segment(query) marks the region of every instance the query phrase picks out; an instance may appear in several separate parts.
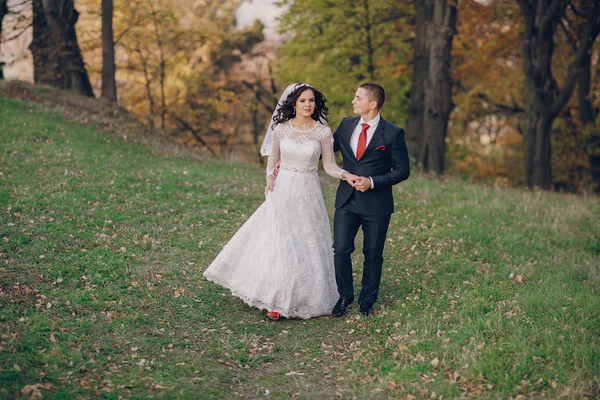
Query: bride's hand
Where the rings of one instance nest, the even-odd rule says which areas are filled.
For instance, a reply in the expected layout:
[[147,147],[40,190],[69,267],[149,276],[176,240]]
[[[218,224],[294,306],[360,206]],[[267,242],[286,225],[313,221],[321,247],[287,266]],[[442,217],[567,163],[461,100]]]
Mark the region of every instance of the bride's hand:
[[355,186],[355,182],[359,179],[359,177],[346,171],[342,174],[342,179],[346,181],[353,187]]
[[267,181],[265,189],[265,194],[266,194],[273,191],[274,187],[274,180],[273,176],[269,175],[267,178]]

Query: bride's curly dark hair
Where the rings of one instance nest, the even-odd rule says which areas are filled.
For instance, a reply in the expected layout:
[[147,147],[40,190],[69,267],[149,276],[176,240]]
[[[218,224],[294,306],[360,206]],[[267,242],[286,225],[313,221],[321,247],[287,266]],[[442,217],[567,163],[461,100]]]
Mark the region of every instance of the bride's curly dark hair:
[[280,103],[278,112],[273,118],[274,123],[272,126],[273,129],[279,124],[287,121],[295,117],[296,113],[295,112],[294,107],[298,99],[303,92],[308,89],[313,91],[315,98],[315,110],[311,116],[313,120],[318,121],[322,120],[324,121],[328,121],[327,116],[329,112],[328,108],[326,105],[327,100],[323,94],[315,88],[305,83],[298,83],[287,97],[287,98]]

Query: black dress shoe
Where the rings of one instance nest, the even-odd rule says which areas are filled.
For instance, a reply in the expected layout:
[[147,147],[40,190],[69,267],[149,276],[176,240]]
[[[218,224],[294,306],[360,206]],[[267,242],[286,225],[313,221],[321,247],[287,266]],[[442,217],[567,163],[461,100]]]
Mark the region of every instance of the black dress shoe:
[[360,307],[360,311],[365,317],[369,317],[374,315],[374,313],[373,304],[361,304]]
[[336,304],[335,305],[332,311],[332,315],[336,317],[340,317],[344,315],[348,310],[348,308],[353,301],[354,301],[354,297],[340,297]]

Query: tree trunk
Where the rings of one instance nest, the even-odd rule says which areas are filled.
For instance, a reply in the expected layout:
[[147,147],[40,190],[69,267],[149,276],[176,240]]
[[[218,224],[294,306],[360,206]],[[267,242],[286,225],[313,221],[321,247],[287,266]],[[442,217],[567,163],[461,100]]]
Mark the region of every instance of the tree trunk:
[[[521,0],[520,4],[527,3],[527,7],[521,9],[525,19],[525,27],[521,41],[521,49],[525,83],[526,112],[527,112],[524,135],[525,152],[524,156],[526,185],[530,188],[538,187],[542,189],[550,189],[552,184],[551,161],[551,127],[553,118],[548,114],[556,96],[556,87],[551,71],[552,59],[554,48],[554,35],[557,24],[567,3],[555,10],[556,15],[542,15],[550,5],[542,4],[547,7],[541,8],[542,3],[548,0],[537,0],[538,4],[532,6],[528,2]],[[541,19],[545,21],[541,27]]]
[[32,0],[32,7],[33,16],[32,20],[33,30],[32,40],[29,47],[33,57],[33,61],[34,83],[46,84],[60,88],[65,89],[69,87],[68,82],[61,68],[62,62],[59,49],[55,45],[50,35],[48,26],[43,8],[42,0]]
[[424,102],[425,82],[429,65],[429,56],[426,38],[426,22],[431,19],[430,13],[431,9],[421,0],[414,0],[415,13],[415,37],[413,41],[414,56],[413,61],[413,71],[410,95],[410,106],[408,111],[407,128],[407,145],[410,156],[414,160],[420,160],[424,134],[423,126],[424,118]]
[[372,32],[371,17],[369,9],[369,0],[364,0],[363,3],[365,14],[365,22],[364,29],[367,54],[367,70],[371,81],[375,81],[375,67],[373,59],[375,50],[373,46],[372,39]]
[[151,127],[154,128],[155,126],[155,109],[154,100],[151,87],[152,83],[151,76],[149,70],[149,65],[148,58],[143,52],[139,40],[136,45],[136,51],[139,55],[142,65],[142,70],[144,74],[146,93],[148,98],[149,104],[149,115],[148,120]]
[[77,41],[75,26],[79,14],[75,9],[73,0],[42,0],[43,9],[47,24],[52,40],[60,50],[60,55],[62,59],[62,70],[68,82],[69,87],[79,93],[86,96],[94,97],[94,95]]
[[439,175],[445,173],[445,142],[449,117],[453,107],[452,98],[452,84],[450,74],[450,55],[452,42],[456,27],[456,3],[452,0],[435,0],[427,4],[432,7],[432,17],[426,25],[426,35],[428,55],[428,62],[427,77],[425,81],[424,97],[423,142],[420,154],[420,161],[425,172],[434,172]]
[[5,16],[8,12],[7,0],[0,0],[0,36],[2,32],[2,23]]
[[162,40],[162,36],[160,30],[157,12],[154,8],[154,4],[151,2],[152,10],[152,14],[154,29],[155,36],[157,43],[159,51],[160,66],[159,70],[160,76],[159,82],[161,95],[161,111],[160,115],[161,119],[161,129],[165,128],[165,122],[167,110],[166,101],[165,89],[166,69],[166,60]]
[[551,70],[554,47],[554,36],[557,25],[563,17],[569,0],[517,0],[525,23],[521,39],[521,50],[524,75],[526,108],[527,114],[524,135],[525,152],[524,156],[526,185],[530,188],[538,187],[547,190],[552,187],[551,156],[551,130],[553,121],[570,98],[576,84],[580,78],[586,54],[590,51],[598,32],[597,20],[599,9],[597,1],[586,12],[586,22],[581,31],[579,43],[575,50],[575,55],[569,67],[569,72],[561,90],[557,87]]
[[578,86],[578,93],[577,93],[579,113],[579,120],[584,132],[585,147],[590,167],[590,172],[594,187],[595,193],[600,193],[600,130],[596,122],[596,117],[598,113],[598,109],[594,108],[591,99],[591,52],[587,52],[584,58],[582,68],[583,71]]
[[527,126],[527,133],[524,138],[526,155],[525,160],[525,170],[527,186],[531,188],[536,187],[544,189],[549,189],[552,185],[551,162],[551,139],[550,135],[552,120],[549,116],[542,113],[533,112],[528,114],[526,122]]
[[113,31],[113,0],[102,0],[102,49],[103,53],[102,76],[102,97],[107,99],[113,102],[117,102],[117,96],[115,76],[116,71],[115,62]]
[[[0,0],[0,39],[2,36],[2,32],[3,20],[6,14],[8,14],[7,0]],[[3,70],[4,66],[4,62],[0,61],[0,80],[4,80]],[[0,55],[1,53],[1,40],[0,42]]]

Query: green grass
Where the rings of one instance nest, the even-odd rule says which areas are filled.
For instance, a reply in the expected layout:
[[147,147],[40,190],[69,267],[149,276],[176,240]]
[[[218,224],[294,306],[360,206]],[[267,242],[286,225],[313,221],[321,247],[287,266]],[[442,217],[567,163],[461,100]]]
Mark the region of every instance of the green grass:
[[[0,398],[26,397],[38,389],[45,398],[264,398],[268,389],[271,398],[416,398],[476,396],[491,398],[527,397],[576,398],[600,397],[600,202],[595,198],[494,188],[452,180],[426,180],[416,174],[395,189],[396,209],[389,231],[380,299],[373,319],[360,318],[356,308],[344,319],[324,317],[307,320],[266,321],[263,311],[252,309],[203,277],[202,272],[237,229],[263,201],[264,170],[255,166],[213,161],[179,149],[149,132],[136,131],[128,117],[106,106],[93,111],[74,106],[80,101],[44,88],[27,89],[29,102],[0,95]],[[336,181],[323,175],[322,186],[331,216]],[[511,273],[525,277],[523,284],[508,278]],[[360,262],[360,245],[353,260]],[[120,128],[127,126],[127,138]]]

